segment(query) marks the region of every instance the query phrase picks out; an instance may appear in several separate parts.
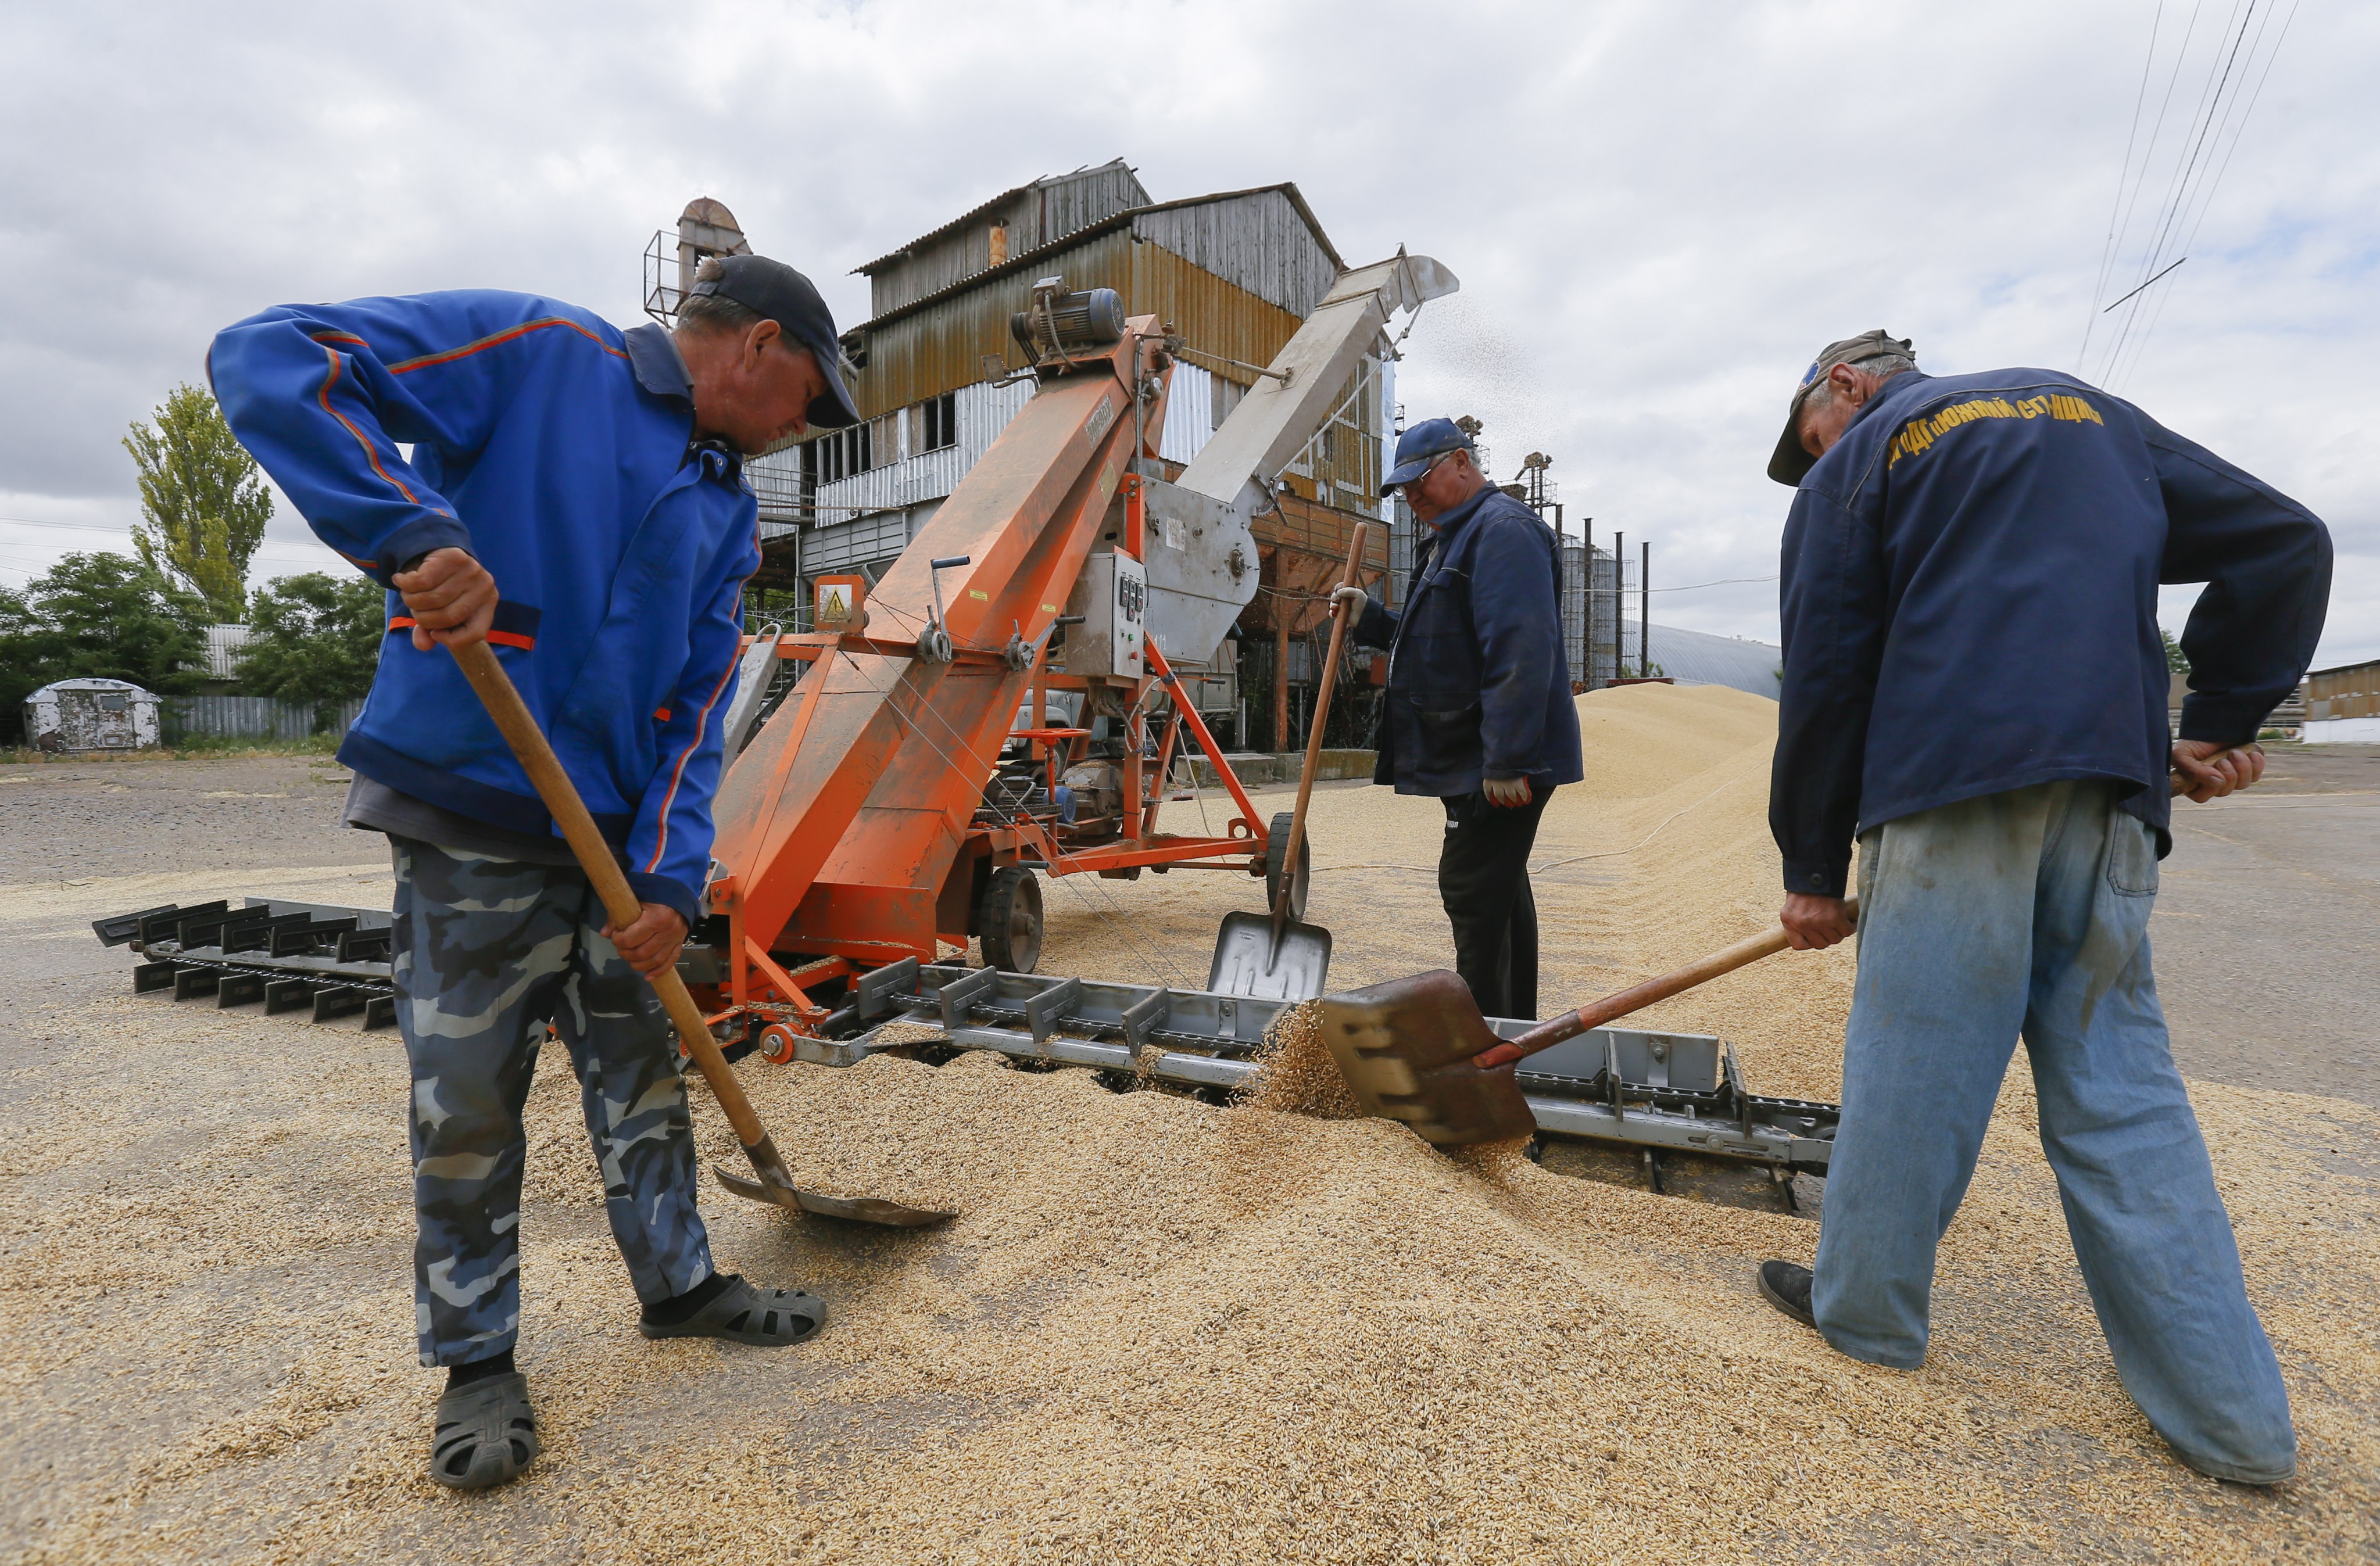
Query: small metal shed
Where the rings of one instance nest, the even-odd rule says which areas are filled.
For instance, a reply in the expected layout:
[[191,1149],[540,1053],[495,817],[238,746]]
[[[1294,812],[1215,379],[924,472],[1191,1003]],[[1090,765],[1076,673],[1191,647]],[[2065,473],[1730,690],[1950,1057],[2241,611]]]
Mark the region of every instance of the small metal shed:
[[159,696],[127,681],[91,677],[59,681],[34,690],[22,705],[27,744],[42,749],[77,751],[135,750],[158,747],[161,737]]

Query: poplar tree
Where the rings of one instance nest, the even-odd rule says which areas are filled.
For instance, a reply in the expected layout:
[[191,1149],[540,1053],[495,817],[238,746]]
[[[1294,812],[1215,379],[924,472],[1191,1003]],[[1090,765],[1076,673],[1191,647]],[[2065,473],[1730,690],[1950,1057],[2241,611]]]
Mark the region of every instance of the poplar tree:
[[123,443],[136,464],[143,519],[133,530],[140,559],[154,572],[177,583],[202,600],[217,623],[242,623],[247,608],[247,570],[273,512],[272,498],[253,458],[239,445],[209,393],[186,383],[176,386],[155,410],[153,424],[134,423]]

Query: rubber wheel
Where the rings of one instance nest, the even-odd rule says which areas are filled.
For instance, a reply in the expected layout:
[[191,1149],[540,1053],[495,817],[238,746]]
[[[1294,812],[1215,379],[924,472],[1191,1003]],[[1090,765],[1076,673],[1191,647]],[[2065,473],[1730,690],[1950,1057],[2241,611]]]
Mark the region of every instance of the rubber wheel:
[[[1293,823],[1293,812],[1276,813],[1270,822],[1265,866],[1266,906],[1269,911],[1279,904],[1281,881],[1281,868]],[[1306,904],[1313,855],[1312,834],[1309,823],[1304,850],[1291,892],[1288,917],[1294,921],[1302,921]]]
[[1035,873],[1019,866],[997,868],[989,879],[978,909],[978,925],[984,965],[1008,972],[1031,973],[1036,970],[1043,941],[1044,919],[1042,898]]

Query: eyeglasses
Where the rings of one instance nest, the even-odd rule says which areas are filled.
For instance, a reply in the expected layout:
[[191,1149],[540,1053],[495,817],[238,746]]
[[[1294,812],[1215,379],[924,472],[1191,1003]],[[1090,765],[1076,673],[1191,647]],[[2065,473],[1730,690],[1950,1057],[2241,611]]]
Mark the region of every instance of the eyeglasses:
[[1420,473],[1398,487],[1402,489],[1409,489],[1427,480],[1435,468],[1463,448],[1455,447],[1442,452],[1432,457]]

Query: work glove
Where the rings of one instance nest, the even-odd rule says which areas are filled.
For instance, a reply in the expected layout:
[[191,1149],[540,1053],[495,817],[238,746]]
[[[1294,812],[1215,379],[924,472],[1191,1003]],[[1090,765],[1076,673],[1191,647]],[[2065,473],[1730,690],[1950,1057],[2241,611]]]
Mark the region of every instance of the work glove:
[[1482,792],[1490,805],[1500,807],[1517,807],[1528,806],[1533,796],[1527,777],[1508,780],[1482,779]]
[[1343,610],[1351,618],[1361,615],[1369,598],[1365,589],[1355,586],[1341,586],[1331,592],[1332,612],[1334,615]]

